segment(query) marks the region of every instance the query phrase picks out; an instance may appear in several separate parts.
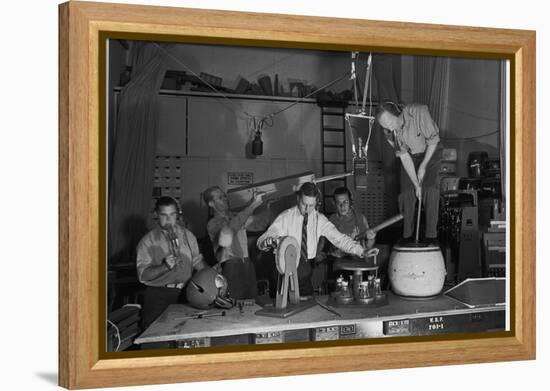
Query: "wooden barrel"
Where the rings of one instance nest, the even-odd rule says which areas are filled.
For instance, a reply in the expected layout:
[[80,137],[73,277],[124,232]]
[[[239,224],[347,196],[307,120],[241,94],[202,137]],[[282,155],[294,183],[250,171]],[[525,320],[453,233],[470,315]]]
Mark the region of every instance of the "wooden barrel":
[[445,265],[442,253],[438,246],[433,246],[417,244],[399,245],[394,246],[389,263],[389,277],[393,292],[399,295],[411,297],[427,297],[438,295],[442,290],[444,283],[446,274]]

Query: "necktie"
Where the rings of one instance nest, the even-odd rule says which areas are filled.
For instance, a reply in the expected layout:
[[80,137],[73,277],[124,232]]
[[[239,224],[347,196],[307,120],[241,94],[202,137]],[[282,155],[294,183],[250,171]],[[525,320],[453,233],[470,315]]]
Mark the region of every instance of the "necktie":
[[307,262],[308,259],[307,254],[307,228],[308,214],[305,214],[303,219],[302,232],[301,245],[300,258],[300,262]]
[[393,135],[394,149],[397,153],[398,152],[401,150],[400,146],[400,142],[398,138],[397,133],[394,129],[393,131]]

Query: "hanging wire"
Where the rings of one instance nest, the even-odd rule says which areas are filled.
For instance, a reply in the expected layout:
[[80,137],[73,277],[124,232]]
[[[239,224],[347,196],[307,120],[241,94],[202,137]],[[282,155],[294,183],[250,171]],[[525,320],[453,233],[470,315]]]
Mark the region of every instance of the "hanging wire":
[[[368,94],[369,106],[369,117],[372,117],[372,85],[373,81],[372,60],[372,53],[370,53],[367,62],[367,69],[365,75],[365,87],[363,93],[361,109],[359,111],[360,116],[366,114],[366,108],[367,96]],[[371,118],[368,118],[368,130],[369,128],[367,139],[363,148],[362,144],[362,139],[359,137],[359,151],[355,151],[355,140],[353,134],[353,129],[357,129],[357,127],[352,125],[349,115],[346,115],[346,121],[350,130],[350,137],[352,144],[352,154],[354,158],[361,155],[363,151],[365,158],[367,157],[368,147],[372,133],[372,129],[375,121]],[[352,75],[351,78],[354,82],[353,86],[356,99],[355,108],[357,109],[359,105],[357,98],[358,93],[357,75]],[[352,74],[356,72],[356,67],[353,62],[358,56],[352,55]]]
[[301,98],[299,98],[294,102],[288,106],[265,117],[273,117],[287,110],[311,96],[337,83],[346,78],[348,78],[351,72],[349,71],[345,73],[345,74],[338,78],[334,80],[315,90],[309,94]]
[[[296,99],[296,101],[280,110],[267,115],[252,115],[245,111],[243,113],[246,117],[240,116],[237,111],[231,109],[237,118],[248,122],[252,119],[254,123],[254,128],[256,128],[256,121],[258,117],[262,128],[265,126],[272,127],[274,123],[273,117],[287,110],[313,95],[339,82],[345,78],[349,77],[350,72],[347,72],[339,78],[333,80],[303,97]],[[240,109],[237,105],[222,92],[217,89],[212,85],[203,79],[195,72],[187,66],[181,60],[161,46],[154,42],[153,44],[169,57],[175,61],[194,76],[227,101],[234,108]]]
[[[234,107],[240,110],[239,106],[238,106],[222,92],[217,89],[212,85],[205,80],[201,78],[198,74],[191,69],[177,57],[155,42],[152,43],[169,57],[180,65],[186,70],[206,85],[212,90],[219,95],[228,102],[230,106]],[[250,115],[244,111],[244,113],[248,118],[241,117],[238,112],[234,110],[231,110],[235,115],[238,118],[242,120],[247,120]]]
[[[369,56],[368,64],[369,80],[369,87],[368,85],[369,93],[369,117],[372,117],[372,82],[373,78],[372,65],[372,53],[370,53]],[[365,157],[367,156],[367,152],[374,122],[373,118],[369,118],[369,132],[367,140],[365,144]],[[366,97],[366,90],[364,93]],[[365,98],[364,101],[365,103]],[[364,106],[363,109],[364,111]]]
[[347,123],[350,130],[348,133],[349,133],[351,141],[352,149],[352,153],[354,159],[357,155],[355,144],[355,140],[353,134],[352,127],[353,127],[350,120],[350,117],[346,115],[345,118]]
[[373,85],[374,75],[374,71],[371,67],[371,74],[369,86],[369,116],[373,117],[373,112],[372,114],[373,107],[373,103],[372,105],[373,100],[372,97]]
[[351,76],[349,78],[353,80],[354,100],[354,106],[356,110],[359,106],[358,95],[358,93],[357,74],[356,73],[357,66],[359,63],[359,52],[352,52]]
[[[365,77],[366,78],[365,83],[365,88],[369,88],[370,86],[371,81],[372,65],[372,53],[369,53],[369,56],[367,62],[367,69]],[[367,95],[367,91],[363,91],[363,98],[361,112],[365,112],[366,101]]]
[[111,321],[107,319],[107,321],[115,330],[115,331],[117,338],[117,347],[115,348],[115,352],[119,352],[118,351],[121,345],[121,338],[120,331],[116,324]]

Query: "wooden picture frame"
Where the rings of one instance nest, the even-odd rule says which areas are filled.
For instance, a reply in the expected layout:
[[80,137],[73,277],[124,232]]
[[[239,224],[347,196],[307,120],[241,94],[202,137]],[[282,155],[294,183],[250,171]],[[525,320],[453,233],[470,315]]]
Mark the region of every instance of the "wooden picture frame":
[[[80,388],[150,384],[378,369],[535,359],[535,32],[528,31],[265,14],[80,2],[69,2],[59,6],[59,322],[59,385],[72,389]],[[511,172],[510,247],[511,267],[510,304],[511,330],[494,336],[480,334],[468,339],[448,337],[426,339],[400,338],[356,344],[346,343],[301,348],[281,346],[267,350],[195,352],[133,356],[123,354],[114,358],[101,353],[100,324],[106,324],[103,304],[105,281],[104,275],[106,202],[104,140],[100,135],[104,129],[105,109],[101,101],[100,65],[105,63],[102,40],[115,33],[130,34],[137,38],[186,42],[342,50],[371,50],[392,53],[428,54],[509,59],[511,74]]]

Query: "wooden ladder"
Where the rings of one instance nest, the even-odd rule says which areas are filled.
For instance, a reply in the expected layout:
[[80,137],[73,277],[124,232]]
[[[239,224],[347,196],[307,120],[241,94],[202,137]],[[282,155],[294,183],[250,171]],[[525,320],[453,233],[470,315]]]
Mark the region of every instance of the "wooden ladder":
[[[348,172],[346,159],[347,153],[346,144],[345,121],[346,106],[342,105],[328,105],[326,106],[320,106],[321,110],[321,142],[322,176]],[[322,190],[323,198],[322,209],[325,214],[329,214],[335,212],[332,203],[325,202],[332,197],[332,191],[339,186],[346,186],[346,177],[345,177],[322,182]],[[329,152],[329,151],[340,150],[339,154]],[[338,117],[338,121],[331,120],[331,118]],[[331,157],[335,155],[339,156],[336,160]],[[327,161],[327,154],[331,158]]]

